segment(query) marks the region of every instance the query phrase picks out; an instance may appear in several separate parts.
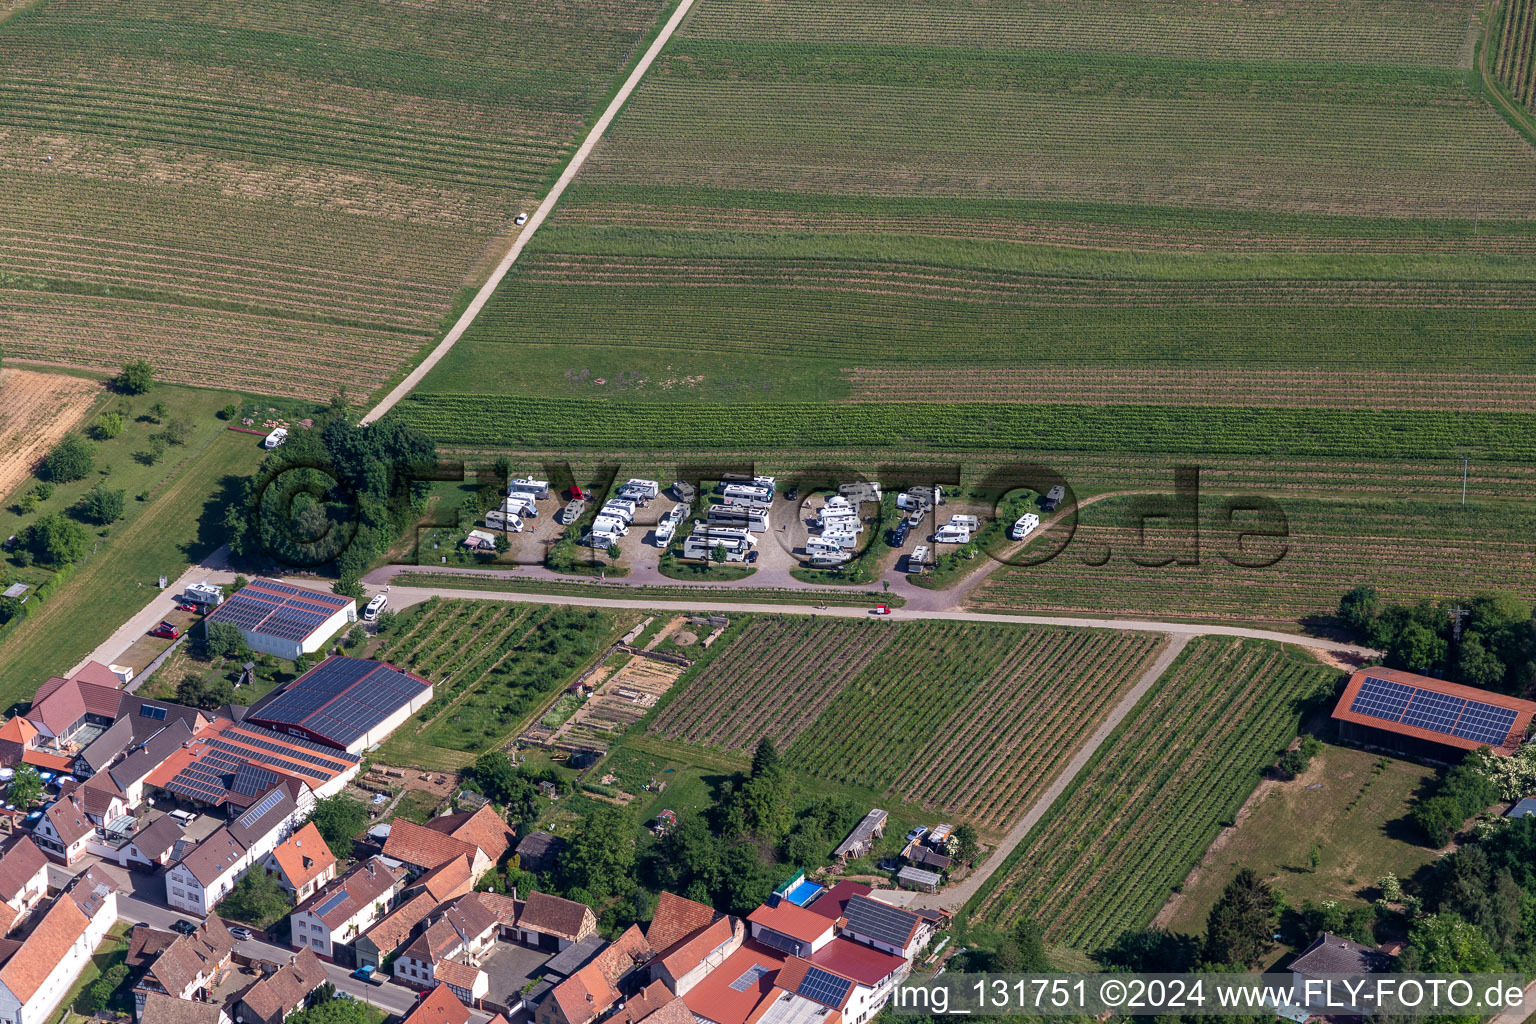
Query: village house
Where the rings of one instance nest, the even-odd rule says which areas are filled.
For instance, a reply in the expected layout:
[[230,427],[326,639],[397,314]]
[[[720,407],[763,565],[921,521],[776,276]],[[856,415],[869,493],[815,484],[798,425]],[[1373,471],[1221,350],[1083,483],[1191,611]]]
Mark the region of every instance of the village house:
[[48,860],[39,847],[25,834],[13,838],[0,853],[0,901],[0,934],[9,933],[19,919],[23,917],[45,897],[47,892]]
[[385,960],[397,953],[438,905],[437,901],[427,892],[419,892],[404,901],[355,940],[353,946],[358,966],[372,966],[379,969]]
[[651,948],[637,926],[631,926],[618,939],[604,947],[590,962],[557,984],[539,1003],[534,1012],[535,1024],[588,1024],[603,1017],[623,999],[626,981],[651,958]]
[[181,1000],[156,992],[149,992],[146,996],[138,1024],[232,1024],[231,1020],[220,1003]]
[[210,834],[184,855],[166,874],[166,899],[171,906],[189,913],[205,915],[232,889],[236,881],[287,837],[303,813],[285,785],[279,784],[233,821]]
[[340,879],[334,880],[315,892],[290,915],[291,943],[294,949],[310,949],[324,960],[335,960],[342,949],[384,916],[398,891],[403,873],[393,868],[382,858],[376,856],[357,866]]
[[596,918],[591,908],[583,904],[534,891],[529,893],[517,918],[515,929],[516,941],[539,949],[558,952],[596,932]]
[[76,877],[47,910],[27,937],[16,945],[0,966],[0,1020],[16,1024],[43,1024],[51,1017],[117,917],[117,893],[115,882],[94,867]]
[[66,795],[49,805],[34,827],[33,840],[50,858],[71,867],[85,852],[86,843],[95,835],[95,827],[79,802],[71,795]]
[[217,974],[230,963],[234,942],[219,916],[211,915],[189,935],[138,926],[132,930],[126,964],[132,970],[142,969],[142,973],[134,988],[136,1015],[142,1016],[147,994],[160,993],[179,1000],[193,1000],[206,998],[209,986]]
[[304,1006],[310,994],[326,980],[325,966],[312,950],[305,949],[295,954],[291,962],[251,985],[235,1002],[237,1018],[246,1024],[278,1024]]
[[262,861],[262,865],[268,875],[273,877],[281,888],[295,895],[296,903],[305,900],[317,889],[335,878],[336,859],[314,824],[310,821],[273,849]]

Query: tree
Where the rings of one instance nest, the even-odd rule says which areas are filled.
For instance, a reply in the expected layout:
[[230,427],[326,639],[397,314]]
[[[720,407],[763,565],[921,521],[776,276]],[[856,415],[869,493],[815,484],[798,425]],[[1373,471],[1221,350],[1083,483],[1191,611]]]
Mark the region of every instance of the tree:
[[1377,591],[1370,586],[1356,586],[1342,597],[1339,604],[1339,617],[1361,637],[1369,636],[1373,624],[1380,610],[1381,604]]
[[1403,971],[1445,974],[1492,972],[1501,970],[1503,965],[1481,931],[1455,913],[1439,913],[1417,922],[1409,930],[1408,944],[1399,966]]
[[566,847],[560,863],[562,880],[568,889],[584,889],[602,902],[613,896],[625,895],[633,884],[633,870],[637,846],[636,825],[629,811],[615,806],[600,805],[588,813]]
[[65,483],[85,478],[94,469],[95,446],[79,435],[68,434],[58,442],[43,460],[43,469],[49,479],[57,483]]
[[15,804],[19,808],[29,807],[39,800],[43,792],[43,783],[36,769],[29,764],[20,764],[16,768],[6,793],[7,802]]
[[161,435],[157,434],[150,437],[146,448],[134,453],[134,458],[142,464],[147,465],[154,465],[159,463],[164,457],[168,447],[166,440]]
[[203,648],[210,658],[236,658],[247,660],[252,652],[239,628],[228,622],[205,622]]
[[154,370],[147,361],[140,359],[124,365],[121,372],[113,381],[117,389],[123,393],[133,395],[145,393],[152,387],[154,380]]
[[100,415],[90,429],[91,436],[98,440],[107,440],[117,437],[123,430],[125,423],[124,416],[120,412],[110,411]]
[[242,876],[218,905],[219,912],[226,917],[230,917],[247,924],[262,928],[288,914],[295,907],[293,897],[280,886],[274,877],[261,870],[251,870]]
[[357,623],[348,631],[342,645],[348,649],[353,649],[364,643],[366,639],[366,630],[362,623]]
[[979,837],[974,827],[968,823],[962,823],[954,829],[951,838],[951,844],[954,849],[954,855],[959,862],[968,863],[975,858],[979,850]]
[[166,403],[162,400],[158,400],[149,407],[148,418],[155,423],[161,423],[169,413],[169,409]]
[[107,525],[115,522],[123,516],[126,506],[126,491],[108,488],[99,482],[80,498],[74,507],[77,516],[98,525]]
[[775,745],[769,737],[763,736],[759,741],[754,752],[750,772],[752,777],[756,777],[779,768],[779,755]]
[[331,850],[339,858],[349,857],[352,852],[352,840],[363,832],[367,827],[369,819],[366,806],[361,802],[344,794],[338,794],[317,802],[309,820],[314,823]]
[[312,665],[310,658],[306,655],[302,653],[293,660],[294,671],[298,675],[302,675],[306,673],[311,669]]
[[348,574],[339,578],[333,585],[333,592],[339,596],[347,597],[360,602],[364,600],[366,594],[358,576],[354,574]]
[[312,1005],[289,1016],[284,1024],[371,1024],[376,1018],[376,1012],[362,1000],[333,998],[313,998]]
[[1039,973],[1051,971],[1053,967],[1047,954],[1042,930],[1033,919],[1026,917],[1018,921],[1008,936],[1004,939],[994,957],[995,971],[1003,973]]
[[1428,628],[1417,622],[1411,622],[1402,629],[1389,651],[1389,660],[1395,660],[1408,669],[1419,671],[1429,671],[1445,659],[1448,647],[1446,641]]
[[87,1016],[93,1016],[100,1011],[108,1009],[118,990],[128,978],[129,971],[125,963],[114,963],[104,969],[101,974],[80,993],[74,1005],[76,1011]]
[[1464,637],[1456,657],[1456,673],[1461,682],[1467,685],[1484,688],[1496,688],[1502,684],[1506,675],[1506,666],[1488,646],[1479,634],[1469,632]]
[[183,704],[207,710],[213,710],[233,702],[233,685],[226,679],[220,676],[206,676],[196,673],[188,673],[183,678],[176,691],[178,701]]
[[178,418],[173,420],[166,424],[165,428],[160,434],[169,445],[185,445],[191,431],[191,425],[187,420]]
[[25,603],[19,597],[0,597],[0,625],[19,617],[24,617],[27,611]]
[[1226,887],[1208,916],[1205,957],[1206,961],[1213,964],[1240,966],[1246,969],[1256,964],[1272,942],[1277,916],[1276,898],[1269,885],[1251,869],[1243,867]]
[[78,561],[85,555],[89,542],[85,529],[78,523],[59,513],[54,513],[40,518],[23,530],[19,536],[20,544],[31,552],[38,561],[55,566],[61,566]]
[[621,556],[622,552],[618,544],[616,543],[610,543],[607,549],[607,555],[616,562]]
[[714,560],[719,563],[724,563],[727,559],[727,549],[723,543],[717,543],[712,550]]

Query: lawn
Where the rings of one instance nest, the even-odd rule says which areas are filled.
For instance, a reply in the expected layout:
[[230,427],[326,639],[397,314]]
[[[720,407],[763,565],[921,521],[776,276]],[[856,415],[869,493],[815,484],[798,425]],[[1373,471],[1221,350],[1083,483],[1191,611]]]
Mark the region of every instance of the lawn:
[[[1422,787],[1436,776],[1433,769],[1345,747],[1325,746],[1306,772],[1294,781],[1265,783],[1246,817],[1208,852],[1195,873],[1158,919],[1172,931],[1201,934],[1210,908],[1237,869],[1249,867],[1268,879],[1293,907],[1307,901],[1335,900],[1346,903],[1368,901],[1377,880],[1390,872],[1405,880],[1434,859],[1434,852],[1420,845],[1406,819]],[[1314,847],[1321,853],[1318,868],[1312,869],[1309,859]]]
[[189,445],[187,459],[157,485],[151,500],[111,534],[61,588],[0,639],[0,707],[29,697],[41,682],[72,667],[155,596],[158,576],[174,579],[188,567],[206,557],[223,543],[221,525],[227,504],[236,498],[244,479],[259,463],[260,449],[252,435],[220,430],[198,451]]
[[[77,1008],[85,989],[99,978],[103,972],[111,967],[125,962],[128,949],[128,930],[121,920],[109,931],[83,968],[60,1005],[64,1008],[62,1024],[73,1024],[91,1019],[90,1015]],[[127,987],[121,987],[114,992],[114,997],[109,1008],[118,1011],[132,1011],[133,997]]]
[[443,801],[436,795],[425,790],[406,790],[396,805],[392,816],[423,824],[433,816]]
[[225,0],[73,0],[37,3],[0,23],[0,62],[6,84],[0,107],[0,152],[13,167],[0,207],[0,288],[8,355],[70,365],[113,368],[127,355],[146,355],[179,381],[325,399],[343,385],[357,398],[385,385],[430,342],[511,239],[514,215],[532,210],[662,18],[665,1],[563,0],[482,5],[456,0],[426,8],[367,0],[279,0],[254,6]]

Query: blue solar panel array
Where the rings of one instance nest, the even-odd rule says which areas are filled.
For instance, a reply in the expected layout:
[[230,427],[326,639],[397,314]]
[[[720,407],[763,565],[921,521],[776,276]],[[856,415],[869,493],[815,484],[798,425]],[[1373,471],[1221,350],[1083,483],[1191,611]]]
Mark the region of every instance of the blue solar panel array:
[[342,747],[349,745],[408,704],[426,689],[427,684],[379,662],[343,657],[329,659],[252,712],[250,719],[274,725],[299,726]]
[[730,988],[737,992],[745,992],[759,981],[761,977],[768,972],[768,968],[755,963],[740,976],[730,984]]
[[1367,675],[1350,707],[1350,711],[1387,721],[1449,735],[1492,746],[1504,745],[1517,717],[1515,710],[1374,677]]
[[230,623],[238,628],[290,641],[302,641],[331,616],[346,606],[347,599],[306,590],[273,581],[260,580],[253,582],[232,596],[210,614],[210,620]]
[[853,983],[849,980],[816,967],[809,967],[797,990],[798,994],[831,1007],[840,1007],[845,999]]
[[335,909],[348,899],[348,893],[343,889],[328,898],[314,909],[313,913],[317,916],[323,917]]

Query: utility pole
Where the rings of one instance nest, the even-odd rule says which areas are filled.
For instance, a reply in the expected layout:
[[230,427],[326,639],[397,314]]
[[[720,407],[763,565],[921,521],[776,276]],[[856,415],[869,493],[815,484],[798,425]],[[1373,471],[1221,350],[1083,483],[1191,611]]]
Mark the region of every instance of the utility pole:
[[1461,639],[1462,627],[1462,619],[1468,614],[1468,610],[1457,606],[1449,611],[1449,616],[1451,620],[1453,629],[1453,637],[1455,642],[1459,643]]

